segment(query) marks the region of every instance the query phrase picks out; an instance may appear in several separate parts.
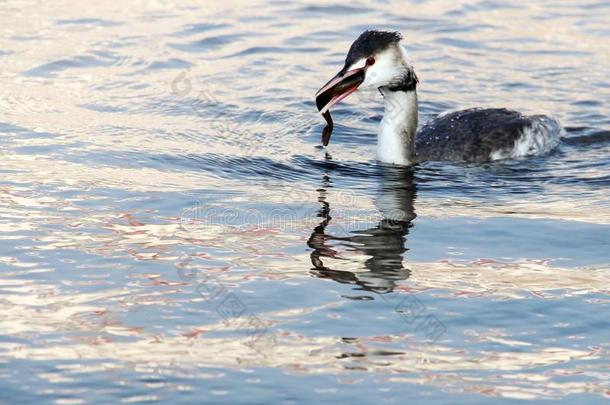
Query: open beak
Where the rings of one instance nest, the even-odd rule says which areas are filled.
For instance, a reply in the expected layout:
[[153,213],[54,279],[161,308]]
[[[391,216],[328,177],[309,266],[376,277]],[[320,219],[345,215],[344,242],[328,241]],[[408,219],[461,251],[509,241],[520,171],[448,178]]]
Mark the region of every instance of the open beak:
[[365,68],[359,68],[346,72],[340,72],[320,89],[316,94],[316,105],[321,114],[325,114],[332,107],[344,99],[357,90],[359,85],[365,80]]

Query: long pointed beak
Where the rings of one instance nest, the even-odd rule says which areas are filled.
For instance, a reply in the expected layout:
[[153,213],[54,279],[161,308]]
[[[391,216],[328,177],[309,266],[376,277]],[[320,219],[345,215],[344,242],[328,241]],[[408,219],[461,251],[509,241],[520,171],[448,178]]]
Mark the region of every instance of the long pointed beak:
[[357,90],[359,85],[364,81],[365,75],[365,68],[358,68],[344,73],[343,71],[340,72],[321,88],[316,94],[316,104],[320,113],[324,114],[332,107],[344,99]]

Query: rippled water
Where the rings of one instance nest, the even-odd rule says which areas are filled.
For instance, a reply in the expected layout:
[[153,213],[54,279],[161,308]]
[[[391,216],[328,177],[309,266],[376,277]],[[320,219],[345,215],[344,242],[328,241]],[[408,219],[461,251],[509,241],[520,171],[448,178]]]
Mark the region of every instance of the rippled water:
[[[580,404],[604,402],[610,395],[610,187],[610,41],[610,3],[602,0],[506,2],[478,0],[316,2],[312,1],[144,2],[117,3],[6,1],[0,7],[0,172],[0,403],[274,403],[363,401],[367,402],[480,403],[551,399]],[[355,95],[334,112],[336,128],[327,156],[319,146],[323,121],[312,102],[315,91],[339,69],[351,41],[366,27],[401,30],[420,79],[421,122],[444,110],[493,105],[558,116],[569,135],[550,156],[482,165],[427,163],[410,170],[378,166],[374,160],[375,131],[383,110],[378,94]]]

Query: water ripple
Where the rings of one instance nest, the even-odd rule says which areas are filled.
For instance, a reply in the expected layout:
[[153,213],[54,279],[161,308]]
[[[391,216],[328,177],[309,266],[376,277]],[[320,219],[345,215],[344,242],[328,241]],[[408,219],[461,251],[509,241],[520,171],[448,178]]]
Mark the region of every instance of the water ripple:
[[[192,403],[207,397],[213,403],[355,402],[366,402],[479,403],[550,399],[561,403],[596,403],[608,397],[609,329],[610,134],[608,60],[608,2],[535,1],[518,5],[494,0],[385,1],[369,0],[350,2],[279,1],[183,3],[36,2],[4,1],[0,16],[11,23],[2,35],[0,151],[0,312],[0,402],[39,403]],[[319,146],[323,122],[313,103],[315,91],[341,68],[353,37],[369,28],[400,29],[418,76],[421,124],[444,111],[479,106],[494,106],[557,115],[568,133],[555,152],[534,158],[481,164],[427,162],[407,169],[375,162],[376,131],[384,112],[378,92],[358,92],[333,112],[336,126],[329,148]]]

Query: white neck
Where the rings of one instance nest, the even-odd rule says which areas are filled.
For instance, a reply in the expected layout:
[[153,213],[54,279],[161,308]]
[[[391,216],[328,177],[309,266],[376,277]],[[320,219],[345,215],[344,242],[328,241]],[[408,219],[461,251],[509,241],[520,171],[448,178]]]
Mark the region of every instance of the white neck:
[[418,104],[416,91],[391,91],[386,87],[379,88],[384,96],[385,104],[385,112],[378,131],[377,156],[378,160],[384,163],[403,165],[411,165],[416,163],[415,159],[414,140],[417,128],[418,120]]

